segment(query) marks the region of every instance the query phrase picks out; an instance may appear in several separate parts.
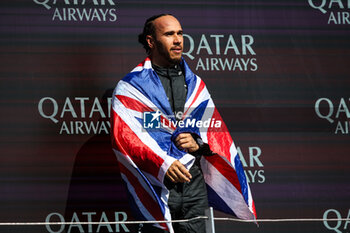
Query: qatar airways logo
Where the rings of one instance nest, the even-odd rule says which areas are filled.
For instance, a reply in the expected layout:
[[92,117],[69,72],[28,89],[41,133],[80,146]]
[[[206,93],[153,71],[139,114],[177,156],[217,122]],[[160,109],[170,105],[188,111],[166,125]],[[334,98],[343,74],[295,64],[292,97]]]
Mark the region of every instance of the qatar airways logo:
[[326,121],[332,125],[334,126],[334,133],[337,134],[349,135],[350,133],[349,127],[350,123],[350,98],[342,98],[339,100],[334,100],[327,98],[319,98],[315,103],[315,112],[318,117]]
[[104,103],[97,97],[92,98],[90,97],[66,97],[64,101],[56,99],[52,97],[42,97],[38,103],[38,111],[41,117],[56,125],[59,134],[66,135],[74,135],[109,134],[111,126],[109,119],[110,119],[111,111],[108,106],[111,106],[111,97],[107,98]]
[[237,152],[240,158],[242,165],[244,168],[244,172],[249,183],[265,183],[266,180],[265,175],[264,165],[262,161],[262,151],[261,147],[257,146],[251,146],[247,147],[237,147]]
[[116,3],[112,0],[33,0],[34,3],[41,6],[52,13],[51,17],[52,21],[78,21],[91,22],[95,21],[100,22],[115,22],[117,19],[116,7]]
[[350,231],[350,209],[345,210],[346,206],[343,210],[332,209],[328,209],[324,212],[323,217],[323,223],[325,227],[330,231],[328,232],[343,233],[349,233]]
[[74,212],[71,217],[63,216],[62,214],[55,212],[51,213],[47,216],[45,220],[46,226],[48,233],[70,233],[75,232],[85,233],[90,233],[97,232],[95,233],[104,232],[130,232],[126,224],[124,224],[128,217],[126,213],[122,211],[116,212],[109,214],[103,211],[102,213],[96,212]]
[[199,38],[195,38],[187,34],[183,34],[185,47],[183,54],[187,56],[190,59],[196,62],[195,70],[200,71],[221,71],[244,72],[253,72],[258,70],[258,66],[257,62],[256,53],[254,49],[254,38],[252,35],[212,34],[211,35],[203,34]]
[[328,16],[328,24],[343,25],[349,25],[350,23],[350,1],[348,0],[308,0],[309,5],[313,8]]

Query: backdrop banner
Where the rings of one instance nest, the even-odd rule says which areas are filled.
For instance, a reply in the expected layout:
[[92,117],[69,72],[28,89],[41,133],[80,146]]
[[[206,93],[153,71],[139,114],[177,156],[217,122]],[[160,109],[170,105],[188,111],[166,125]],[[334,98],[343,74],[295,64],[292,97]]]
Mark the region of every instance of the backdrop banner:
[[[262,1],[213,0],[173,1],[79,0],[2,0],[0,10],[0,232],[54,233],[137,232],[137,225],[113,224],[109,222],[135,220],[129,209],[127,193],[120,175],[116,158],[111,149],[110,138],[111,95],[118,81],[146,57],[145,51],[137,41],[137,35],[142,31],[145,20],[154,14],[171,13],[179,19],[184,30],[184,58],[194,72],[203,79],[236,144],[255,202],[258,219],[297,219],[292,221],[250,223],[215,221],[216,232],[303,233],[350,233],[350,227],[350,216],[350,3],[345,0],[306,0],[290,1],[284,0]],[[215,210],[214,217],[227,218],[232,217]],[[2,223],[39,223],[43,225],[10,225]],[[54,222],[72,222],[66,225],[49,225]],[[319,219],[314,221],[296,221],[300,219]]]

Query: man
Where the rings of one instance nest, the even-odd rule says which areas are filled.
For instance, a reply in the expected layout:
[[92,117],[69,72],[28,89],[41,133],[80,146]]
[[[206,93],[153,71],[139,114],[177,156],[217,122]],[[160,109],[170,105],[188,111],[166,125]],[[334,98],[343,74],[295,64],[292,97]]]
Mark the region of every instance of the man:
[[[203,81],[192,73],[182,57],[183,45],[183,31],[180,23],[174,16],[166,14],[150,17],[146,22],[143,31],[139,36],[139,42],[144,46],[149,57],[119,82],[113,97],[112,138],[113,146],[117,155],[122,176],[127,185],[130,196],[130,202],[137,218],[145,220],[180,219],[189,219],[204,215],[204,211],[208,206],[208,194],[211,206],[219,210],[230,213],[242,218],[254,219],[254,207],[249,188],[245,178],[244,173],[232,140],[213,103]],[[188,222],[169,224],[142,225],[141,232],[191,232],[201,233],[205,231],[204,219],[196,219]],[[157,123],[155,128],[153,123]]]

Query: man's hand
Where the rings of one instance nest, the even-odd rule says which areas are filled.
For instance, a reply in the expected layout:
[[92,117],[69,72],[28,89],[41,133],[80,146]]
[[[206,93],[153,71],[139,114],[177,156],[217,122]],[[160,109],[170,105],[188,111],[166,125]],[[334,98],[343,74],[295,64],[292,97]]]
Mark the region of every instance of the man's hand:
[[[187,170],[183,164],[177,160],[169,167],[169,168],[166,173],[166,175],[172,182],[176,183],[181,182],[179,183],[189,182],[192,177],[188,170]],[[175,143],[178,148],[190,153],[198,150],[199,146],[194,139],[190,133],[180,133],[175,140]]]
[[190,133],[180,133],[175,140],[175,143],[178,148],[191,153],[197,151],[199,148],[199,146]]
[[167,169],[166,175],[172,182],[176,183],[181,182],[179,183],[189,182],[192,177],[188,170],[187,170],[183,164],[177,160],[176,161],[172,163],[168,170]]

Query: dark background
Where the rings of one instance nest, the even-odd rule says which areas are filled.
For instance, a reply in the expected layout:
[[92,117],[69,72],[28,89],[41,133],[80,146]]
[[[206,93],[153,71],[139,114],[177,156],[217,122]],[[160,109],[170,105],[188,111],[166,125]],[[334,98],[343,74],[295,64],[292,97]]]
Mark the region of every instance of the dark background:
[[[44,222],[50,213],[59,213],[67,221],[87,221],[88,213],[92,213],[92,221],[104,221],[103,215],[113,222],[116,212],[125,212],[130,220],[134,220],[127,206],[127,198],[109,142],[109,136],[103,128],[94,132],[62,130],[63,121],[67,124],[108,124],[108,98],[119,80],[146,57],[145,53],[136,36],[141,32],[145,19],[158,13],[173,13],[180,21],[185,33],[194,40],[193,60],[184,55],[192,70],[205,81],[212,96],[247,164],[245,171],[260,174],[250,183],[259,219],[302,218],[323,218],[326,210],[333,209],[327,218],[349,217],[350,204],[350,146],[349,142],[350,108],[350,34],[350,23],[329,21],[330,14],[350,14],[345,0],[343,10],[338,4],[325,1],[325,14],[311,7],[308,1],[288,1],[284,0],[262,1],[178,1],[174,2],[154,1],[112,1],[116,4],[95,5],[90,1],[67,4],[63,1],[48,1],[51,10],[30,0],[2,1],[0,8],[0,222]],[[350,232],[350,222],[329,222],[329,230],[323,222],[302,222],[260,223],[258,228],[254,224],[216,221],[216,232]],[[255,59],[256,70],[247,69],[223,70],[204,70],[198,67],[199,58],[204,62],[208,59]],[[62,20],[53,17],[57,8],[61,12],[68,8],[92,10],[113,10],[116,20],[109,16],[104,20]],[[57,104],[57,124],[39,113],[39,101],[50,96]],[[332,124],[315,113],[315,102],[321,98],[327,98],[333,105]],[[0,232],[49,232],[45,226],[0,226]],[[256,54],[242,54],[241,35],[250,35],[254,40],[252,47]],[[233,49],[224,54],[229,35],[233,36],[241,54],[235,54]],[[97,227],[67,227],[66,232],[97,232]],[[42,106],[45,114],[53,113],[55,109],[53,103],[46,100]],[[199,49],[202,35],[206,38],[213,54],[204,49]],[[215,38],[210,35],[224,35],[220,40],[220,55],[216,51]],[[250,163],[249,151],[255,156],[259,149],[259,163]],[[324,100],[319,109],[325,116],[330,110]],[[84,103],[85,117],[78,98],[86,98]],[[111,232],[107,226],[101,226],[99,232]],[[185,52],[191,44],[185,37]],[[338,122],[342,124],[344,130],[336,130]],[[216,217],[230,217],[216,211]],[[323,1],[312,1],[317,6]],[[136,230],[128,224],[131,233]],[[59,233],[58,226],[51,229]],[[97,97],[100,106],[94,102]],[[118,232],[114,225],[112,232]]]

